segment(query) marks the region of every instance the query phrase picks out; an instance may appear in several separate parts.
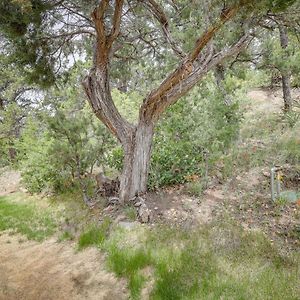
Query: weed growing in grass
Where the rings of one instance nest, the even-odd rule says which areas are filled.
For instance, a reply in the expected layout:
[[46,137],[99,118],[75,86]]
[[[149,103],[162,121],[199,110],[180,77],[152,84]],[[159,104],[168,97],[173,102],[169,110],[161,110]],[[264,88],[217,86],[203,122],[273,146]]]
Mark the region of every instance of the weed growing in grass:
[[[16,232],[20,233],[24,235],[29,239],[40,241],[44,240],[46,237],[50,236],[54,233],[56,228],[56,224],[53,218],[48,210],[44,209],[42,211],[33,204],[29,204],[14,202],[13,196],[5,196],[0,198],[0,231],[7,230],[12,230]],[[22,198],[22,195],[17,196]]]
[[275,204],[276,206],[281,207],[287,205],[288,202],[286,198],[282,197],[280,197],[276,199]]
[[79,238],[78,245],[78,250],[81,250],[87,247],[92,246],[101,246],[107,236],[111,221],[108,217],[99,225],[95,224],[89,226],[86,231],[81,234]]

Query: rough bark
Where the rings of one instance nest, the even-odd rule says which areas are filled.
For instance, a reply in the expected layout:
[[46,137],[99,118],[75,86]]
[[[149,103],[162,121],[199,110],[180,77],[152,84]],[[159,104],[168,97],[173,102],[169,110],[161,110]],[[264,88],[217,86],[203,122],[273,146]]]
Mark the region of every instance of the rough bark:
[[[291,111],[292,107],[291,83],[291,72],[283,67],[280,71],[281,75],[284,104],[284,111],[286,112]],[[280,41],[282,49],[286,50],[288,46],[288,36],[287,29],[284,25],[280,24],[279,25]],[[286,53],[284,58],[288,59],[288,53]]]
[[134,134],[132,135],[132,139],[127,143],[123,145],[125,157],[124,158],[124,163],[122,175],[120,185],[120,198],[122,202],[125,199],[130,199],[136,196],[144,194],[147,190],[147,183],[149,168],[151,152],[153,137],[153,124],[146,124],[145,122],[141,121],[137,127]]

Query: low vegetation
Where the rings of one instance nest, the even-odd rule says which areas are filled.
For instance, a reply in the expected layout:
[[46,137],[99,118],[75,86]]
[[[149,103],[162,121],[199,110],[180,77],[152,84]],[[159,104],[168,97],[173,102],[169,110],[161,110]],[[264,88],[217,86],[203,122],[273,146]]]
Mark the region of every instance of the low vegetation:
[[101,246],[105,239],[111,222],[108,218],[102,222],[100,226],[95,225],[97,224],[92,224],[79,236],[78,245],[78,249],[81,250],[87,247],[92,246]]
[[53,235],[56,229],[56,223],[55,219],[52,215],[50,210],[46,209],[39,209],[36,205],[20,201],[24,196],[21,194],[15,194],[10,196],[4,196],[0,197],[0,231],[10,230],[10,233],[19,233],[26,236],[29,239],[41,241],[50,236]]
[[[0,208],[0,234],[20,234],[31,240],[42,241],[50,237],[62,247],[72,247],[79,258],[90,253],[103,253],[106,267],[114,281],[126,282],[131,299],[172,300],[224,299],[253,300],[300,300],[300,189],[300,96],[299,0],[275,0],[135,1],[96,1],[0,0],[0,171],[16,169],[16,181],[8,189],[0,182]],[[82,274],[70,272],[71,281],[78,290],[94,286],[96,293],[105,285],[93,284],[89,277],[93,270],[93,259]],[[270,173],[273,166],[281,166],[276,174],[277,198],[271,202]],[[20,176],[24,193],[18,193]],[[86,299],[94,298],[87,293]]]
[[[162,227],[158,226],[151,230],[140,227],[127,231],[123,229],[116,229],[103,241],[101,233],[93,239],[93,244],[100,246],[107,256],[107,265],[116,275],[127,278],[132,299],[140,299],[143,289],[148,290],[151,299],[258,299],[298,299],[300,294],[299,275],[300,256],[283,256],[268,240],[261,232],[246,232],[240,227],[230,221],[221,223],[217,223],[189,231],[177,228]],[[133,236],[140,238],[133,240]]]

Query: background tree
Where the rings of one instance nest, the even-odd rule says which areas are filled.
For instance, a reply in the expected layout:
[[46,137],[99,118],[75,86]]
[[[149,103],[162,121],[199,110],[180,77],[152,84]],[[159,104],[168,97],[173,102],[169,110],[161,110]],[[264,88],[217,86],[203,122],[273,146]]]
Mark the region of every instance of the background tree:
[[32,108],[34,104],[38,99],[37,88],[33,85],[31,86],[26,83],[25,79],[18,70],[9,65],[7,57],[0,55],[0,151],[1,155],[0,162],[3,165],[16,162],[17,156],[16,145],[22,129],[25,123],[25,120]]
[[[271,75],[271,87],[281,82],[284,102],[283,110],[290,113],[293,107],[293,102],[291,88],[298,85],[297,83],[299,70],[299,35],[300,31],[299,22],[299,10],[300,12],[299,2],[297,2],[291,7],[283,11],[269,11],[259,22],[260,29],[256,33],[254,43],[245,51],[239,53],[235,61],[235,62],[251,63],[258,69],[267,70]],[[219,74],[218,78],[222,77],[219,70],[218,74]]]
[[32,112],[26,124],[25,129],[21,136],[21,140],[18,144],[18,149],[20,153],[20,163],[23,177],[25,184],[30,191],[39,192],[46,188],[56,191],[62,191],[75,184],[79,184],[81,189],[86,197],[87,187],[85,178],[89,179],[95,166],[103,167],[107,161],[109,152],[116,142],[103,125],[99,123],[89,108],[79,84],[78,77],[79,68],[74,68],[69,76],[68,83],[61,81],[57,81],[57,87],[51,89],[46,93],[43,101]]

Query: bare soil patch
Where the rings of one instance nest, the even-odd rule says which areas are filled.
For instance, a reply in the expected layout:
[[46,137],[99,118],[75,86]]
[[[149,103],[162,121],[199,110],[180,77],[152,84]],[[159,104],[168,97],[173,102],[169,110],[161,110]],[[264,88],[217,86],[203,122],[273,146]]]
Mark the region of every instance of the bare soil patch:
[[81,252],[76,253],[72,245],[68,242],[57,243],[55,239],[51,239],[41,243],[29,241],[22,241],[22,236],[11,236],[4,234],[0,236],[0,300],[52,300],[72,300],[87,299],[94,300],[105,299],[109,300],[116,299],[128,299],[128,295],[126,289],[126,282],[123,280],[117,280],[113,274],[106,271],[104,267],[104,259],[96,248],[91,248]]
[[20,187],[20,178],[21,180],[20,172],[6,169],[5,168],[1,168],[3,169],[0,169],[0,196],[2,196],[18,191]]

